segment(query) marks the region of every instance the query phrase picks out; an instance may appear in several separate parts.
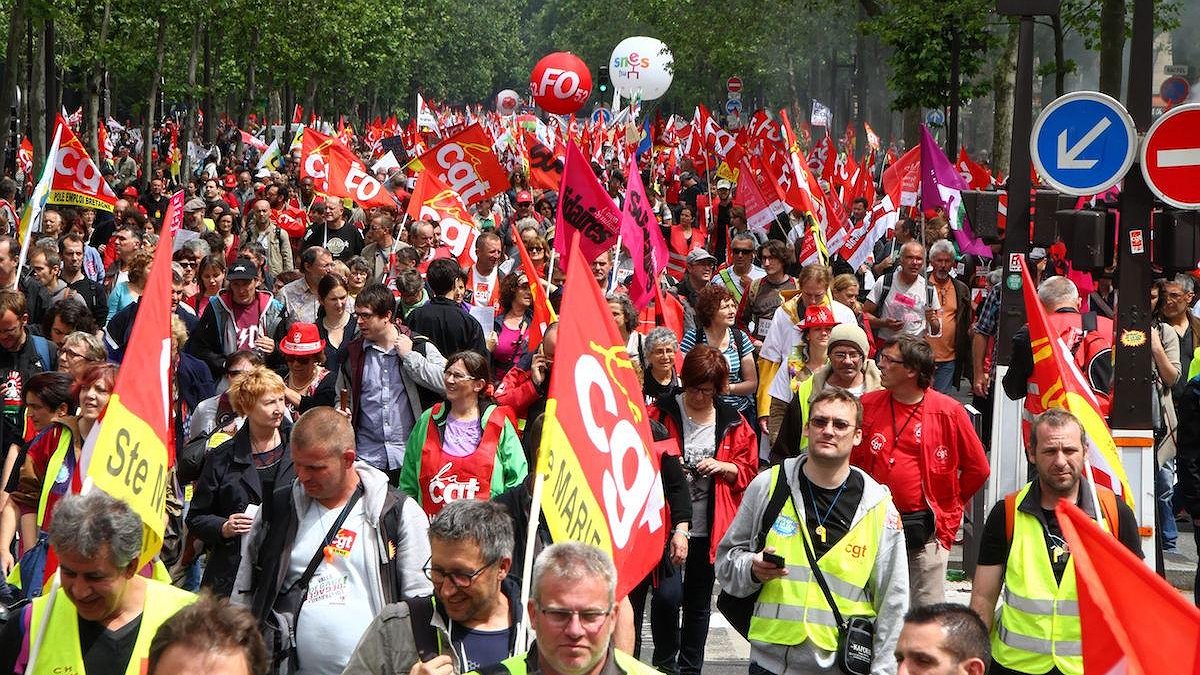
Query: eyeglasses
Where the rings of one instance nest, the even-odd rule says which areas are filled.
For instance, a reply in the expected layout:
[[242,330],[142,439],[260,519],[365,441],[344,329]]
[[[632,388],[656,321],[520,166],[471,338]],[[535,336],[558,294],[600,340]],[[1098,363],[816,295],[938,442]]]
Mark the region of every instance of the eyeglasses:
[[697,394],[703,396],[710,397],[715,394],[715,389],[710,386],[708,387],[685,387],[685,391]]
[[466,374],[464,374],[452,371],[444,371],[444,377],[448,382],[470,381],[479,379]]
[[423,569],[424,575],[436,586],[441,586],[448,578],[455,587],[462,589],[468,588],[481,573],[496,563],[496,559],[486,564],[474,571],[469,573],[463,572],[450,572],[431,566],[431,557],[426,563]]
[[60,350],[60,358],[65,357],[71,360],[82,358],[84,358],[84,355],[76,351],[71,349],[64,348]]
[[837,352],[830,352],[829,357],[833,360],[840,360],[853,361],[861,359],[862,355],[856,351],[839,351]]
[[890,363],[896,365],[904,365],[903,360],[894,358],[884,353],[879,353],[879,359],[881,363]]
[[361,321],[369,319],[375,315],[371,312],[359,312],[354,312],[356,318]]
[[194,268],[197,264],[196,260],[189,259],[183,259],[177,262],[181,267],[188,268]]
[[810,418],[808,423],[811,428],[818,430],[824,430],[830,423],[837,432],[844,432],[854,427],[853,423],[844,419],[821,416],[814,416]]
[[732,248],[731,251],[733,255],[753,255],[755,249],[748,249]]
[[605,610],[594,609],[572,610],[562,608],[544,607],[537,603],[538,610],[552,626],[559,628],[567,627],[571,622],[572,618],[578,616],[580,624],[586,631],[595,631],[602,627],[612,611],[612,606]]

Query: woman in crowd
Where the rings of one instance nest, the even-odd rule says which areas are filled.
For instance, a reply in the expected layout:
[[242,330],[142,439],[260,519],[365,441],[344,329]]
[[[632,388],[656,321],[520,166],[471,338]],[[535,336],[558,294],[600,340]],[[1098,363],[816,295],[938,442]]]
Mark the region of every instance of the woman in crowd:
[[346,280],[346,286],[351,302],[365,286],[370,279],[371,271],[370,265],[362,256],[355,256],[346,262],[347,269]]
[[91,333],[80,331],[76,331],[69,334],[65,339],[59,351],[58,371],[69,373],[74,380],[78,380],[86,369],[93,364],[103,363],[107,359],[107,354],[101,338]]
[[643,343],[646,355],[647,365],[643,374],[643,393],[649,405],[659,398],[677,393],[680,389],[679,380],[676,370],[676,355],[678,347],[678,340],[674,333],[666,327],[656,327],[647,334]]
[[644,346],[644,336],[636,330],[638,325],[638,313],[629,297],[624,293],[610,293],[606,299],[608,308],[620,334],[621,340],[625,343],[627,351],[639,373],[645,369],[647,357]]
[[14,464],[19,470],[8,481],[16,516],[11,511],[4,514],[0,530],[0,563],[7,575],[15,564],[11,546],[18,524],[23,552],[30,550],[48,528],[54,505],[63,494],[81,488],[82,478],[76,470],[80,443],[75,443],[76,431],[69,416],[73,407],[72,378],[65,373],[47,372],[31,377],[24,390],[25,408],[30,422],[37,434],[16,457]]
[[[334,397],[333,387],[335,379],[325,377],[329,372],[326,367],[326,342],[319,337],[317,325],[308,323],[293,323],[278,348],[284,356],[288,367],[288,374],[284,393],[286,405],[292,419],[298,419],[299,415],[323,401],[330,402]],[[328,392],[318,393],[323,384]]]
[[113,317],[117,312],[136,301],[144,291],[153,257],[153,253],[148,250],[142,250],[135,253],[129,263],[128,270],[128,280],[116,284],[108,298],[108,317]]
[[192,249],[184,247],[174,252],[172,257],[173,261],[180,266],[183,273],[183,300],[190,305],[201,289],[197,272],[200,259]]
[[460,499],[489,499],[520,483],[528,473],[527,461],[515,428],[510,410],[491,402],[491,376],[487,359],[474,351],[460,351],[450,356],[444,369],[445,403],[439,402],[421,414],[408,439],[399,484],[400,490],[418,500],[431,518],[447,503]]
[[357,320],[351,310],[350,291],[347,280],[339,275],[331,273],[324,276],[318,285],[318,294],[320,305],[318,309],[317,326],[319,337],[324,343],[324,361],[327,368],[335,371],[344,354],[345,347],[358,336]]
[[729,389],[730,378],[727,356],[709,345],[698,345],[685,356],[680,376],[683,392],[660,398],[648,411],[648,417],[664,425],[682,460],[691,493],[692,509],[690,526],[676,525],[671,537],[686,539],[686,559],[683,565],[682,602],[680,608],[652,608],[652,631],[655,648],[654,664],[664,672],[697,675],[704,665],[704,652],[709,629],[716,548],[736,513],[743,491],[758,471],[758,445],[754,429],[744,416],[721,396]]
[[224,256],[217,254],[211,254],[200,260],[197,276],[199,283],[199,292],[188,301],[200,316],[209,303],[211,297],[217,295],[224,287],[225,277],[227,266]]
[[801,331],[801,342],[792,351],[781,368],[776,373],[770,385],[770,405],[768,427],[769,437],[774,440],[788,405],[799,389],[801,384],[809,379],[829,362],[828,353],[831,331],[837,324],[829,307],[822,305],[811,305],[805,309],[805,315],[797,325],[797,329]]
[[682,204],[679,208],[679,212],[676,226],[670,228],[663,233],[668,245],[669,255],[667,270],[671,277],[677,282],[682,280],[686,267],[686,258],[688,253],[695,248],[704,248],[706,241],[706,232],[702,225],[696,225],[695,208],[687,204]]
[[213,450],[208,457],[196,486],[186,520],[189,530],[205,543],[208,555],[202,585],[218,596],[230,596],[240,560],[242,536],[249,532],[259,505],[269,498],[275,487],[290,483],[295,477],[289,446],[290,424],[285,423],[285,385],[277,374],[265,367],[258,367],[234,379],[229,391],[229,399],[235,411],[245,418],[245,423],[230,439]]
[[539,234],[535,236],[527,247],[527,251],[538,275],[543,279],[547,279],[547,267],[549,260],[549,254],[550,248],[545,236]]
[[504,376],[526,352],[529,325],[532,318],[532,295],[529,282],[524,273],[519,270],[503,277],[499,287],[501,312],[496,318],[494,324],[494,344],[491,351],[491,367],[494,377],[493,383],[497,384],[503,380]]
[[240,244],[240,240],[235,228],[235,218],[234,214],[230,212],[226,212],[217,217],[215,224],[215,231],[222,237],[223,247],[220,254],[224,259],[227,265],[231,265],[236,259]]
[[777,240],[770,240],[759,247],[759,257],[766,275],[752,282],[743,299],[739,324],[748,328],[756,342],[760,344],[765,338],[775,311],[783,302],[782,292],[797,291],[799,287],[796,279],[788,274],[786,270],[790,262],[790,251],[784,242]]
[[734,327],[737,307],[730,292],[722,285],[708,285],[698,292],[695,314],[696,328],[686,332],[681,342],[681,350],[685,355],[697,345],[706,344],[717,348],[725,355],[728,365],[729,386],[722,395],[723,400],[753,419],[754,394],[758,385],[757,375],[753,359],[753,345],[747,334]]

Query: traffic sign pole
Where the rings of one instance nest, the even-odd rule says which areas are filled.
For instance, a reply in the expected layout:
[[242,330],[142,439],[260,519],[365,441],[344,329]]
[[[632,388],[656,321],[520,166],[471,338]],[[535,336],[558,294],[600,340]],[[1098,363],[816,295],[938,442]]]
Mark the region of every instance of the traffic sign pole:
[[[1152,375],[1150,306],[1147,292],[1152,282],[1148,246],[1134,246],[1135,239],[1148,240],[1153,202],[1153,197],[1141,170],[1133,170],[1126,175],[1120,197],[1120,220],[1117,251],[1117,289],[1122,301],[1118,304],[1114,340],[1114,387],[1110,411],[1110,424],[1135,499],[1134,512],[1143,533],[1142,546],[1147,564],[1161,568],[1160,551],[1154,536],[1157,512],[1154,485],[1156,468],[1150,395],[1156,395]],[[1153,34],[1153,0],[1134,0],[1133,29],[1131,38],[1126,103],[1138,130],[1145,132],[1151,125]]]

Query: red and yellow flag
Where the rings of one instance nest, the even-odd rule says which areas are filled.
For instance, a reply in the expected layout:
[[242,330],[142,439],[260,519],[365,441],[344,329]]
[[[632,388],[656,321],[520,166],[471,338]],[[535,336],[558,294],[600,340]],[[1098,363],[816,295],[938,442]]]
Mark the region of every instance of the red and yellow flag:
[[458,193],[439,178],[435,172],[425,170],[418,178],[408,204],[407,215],[413,220],[429,220],[438,222],[441,232],[441,239],[450,249],[453,255],[464,268],[475,263],[475,242],[479,232],[469,211]]
[[48,203],[69,205],[108,211],[113,210],[117,197],[76,135],[60,114],[56,121],[61,130],[61,139],[59,147],[54,157],[54,171]]
[[1159,673],[1200,673],[1200,611],[1165,581],[1156,575],[1112,535],[1104,532],[1080,508],[1061,500],[1056,508],[1060,526],[1068,543],[1077,580],[1082,643],[1083,670],[1087,673],[1124,673],[1128,675],[1155,675]]
[[531,294],[533,299],[532,310],[532,321],[529,328],[528,347],[529,352],[537,350],[543,339],[545,332],[551,324],[557,321],[557,317],[549,300],[541,279],[528,253],[521,236],[514,237],[520,255],[522,268],[530,285]]
[[554,541],[577,541],[592,544],[611,555],[618,571],[616,595],[619,600],[643,579],[661,560],[668,525],[657,457],[651,450],[652,441],[639,379],[612,317],[607,311],[595,311],[606,306],[604,297],[577,245],[569,259],[564,307],[585,308],[565,314],[559,324],[557,345],[537,469],[546,481],[541,508]]
[[170,469],[174,462],[169,407],[170,395],[169,376],[171,365],[171,262],[173,234],[178,228],[176,221],[182,221],[184,194],[181,190],[171,197],[145,291],[129,340],[127,354],[137,354],[139,358],[125,360],[118,374],[112,394],[95,430],[89,435],[84,452],[88,480],[96,487],[129,504],[142,519],[144,532],[139,564],[144,565],[156,556],[161,547],[165,528],[165,502]]
[[415,174],[430,170],[434,171],[440,179],[459,193],[465,203],[472,206],[481,201],[503,192],[509,186],[507,173],[494,154],[492,137],[478,124],[472,124],[462,131],[442,141],[408,164],[407,168]]
[[376,178],[369,174],[365,166],[343,142],[336,137],[327,136],[309,127],[304,132],[302,139],[300,173],[301,178],[310,177],[314,179],[314,186],[317,191],[339,198],[349,198],[364,208],[375,207],[392,207],[396,205],[395,199]]
[[1087,437],[1088,450],[1087,455],[1095,481],[1111,489],[1123,498],[1130,507],[1134,508],[1134,496],[1110,430],[1100,411],[1099,403],[1059,336],[1051,329],[1045,309],[1040,301],[1023,258],[1019,258],[1022,276],[1022,286],[1034,364],[1031,380],[1038,393],[1029,395],[1026,401],[1031,413],[1038,414],[1050,408],[1061,408],[1070,412],[1081,422]]

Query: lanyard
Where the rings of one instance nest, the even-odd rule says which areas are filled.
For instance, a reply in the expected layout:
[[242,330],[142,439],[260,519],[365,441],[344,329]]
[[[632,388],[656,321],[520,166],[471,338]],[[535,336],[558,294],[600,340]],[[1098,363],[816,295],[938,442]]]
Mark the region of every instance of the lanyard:
[[923,404],[923,399],[917,403],[909,414],[904,423],[897,430],[896,423],[896,414],[894,405],[895,401],[894,397],[889,397],[889,403],[892,414],[893,438],[893,448],[898,446],[901,434],[905,431],[907,427]]

